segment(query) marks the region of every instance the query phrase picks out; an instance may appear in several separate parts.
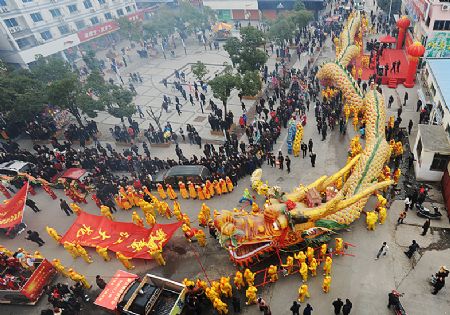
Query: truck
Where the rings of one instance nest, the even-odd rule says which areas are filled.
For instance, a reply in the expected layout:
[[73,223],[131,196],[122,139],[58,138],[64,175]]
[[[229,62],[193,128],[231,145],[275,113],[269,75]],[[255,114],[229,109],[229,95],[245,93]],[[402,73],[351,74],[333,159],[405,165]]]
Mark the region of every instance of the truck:
[[186,288],[183,284],[151,274],[147,274],[141,278],[137,275],[120,270],[118,270],[97,298],[94,304],[115,314],[134,315],[146,315],[155,314],[162,315],[178,315],[182,314],[185,303]]
[[[9,271],[9,267],[2,269],[1,276],[3,281],[0,287],[0,304],[11,304],[34,305],[37,303],[43,292],[45,286],[51,282],[56,272],[51,263],[45,259],[36,258],[34,262],[33,270],[24,270],[21,268],[14,268]],[[17,270],[22,270],[18,272]]]

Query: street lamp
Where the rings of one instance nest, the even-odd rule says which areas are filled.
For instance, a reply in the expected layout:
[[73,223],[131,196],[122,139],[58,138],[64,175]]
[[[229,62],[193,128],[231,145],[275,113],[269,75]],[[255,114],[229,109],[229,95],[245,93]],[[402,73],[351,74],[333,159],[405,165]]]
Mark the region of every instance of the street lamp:
[[277,10],[277,16],[279,13],[279,11],[284,9],[284,5],[280,2],[277,6],[276,8]]

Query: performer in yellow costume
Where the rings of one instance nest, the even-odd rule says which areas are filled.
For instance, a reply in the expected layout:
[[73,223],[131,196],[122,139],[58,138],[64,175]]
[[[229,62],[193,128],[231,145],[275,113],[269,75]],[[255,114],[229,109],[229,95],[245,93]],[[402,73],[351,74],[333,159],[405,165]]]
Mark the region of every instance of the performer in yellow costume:
[[77,250],[74,244],[70,242],[66,241],[65,241],[63,245],[65,249],[69,252],[74,259],[81,255],[77,252]]
[[304,302],[305,298],[309,298],[310,296],[308,288],[309,287],[305,284],[303,284],[299,287],[298,292],[298,301],[303,302]]
[[302,277],[302,281],[305,282],[308,280],[308,267],[306,263],[307,262],[303,262],[302,264],[301,262],[300,273]]
[[157,190],[159,195],[161,199],[161,200],[165,200],[167,197],[167,196],[162,185],[163,184],[158,183],[157,186]]
[[227,304],[222,301],[221,299],[216,297],[214,300],[213,305],[213,306],[217,311],[219,315],[226,314],[228,314],[228,308]]
[[192,199],[196,199],[197,197],[197,195],[195,187],[193,183],[192,182],[188,182],[189,197]]
[[81,207],[79,207],[76,203],[72,203],[71,202],[70,207],[74,213],[78,216],[79,216],[82,211]]
[[378,220],[378,215],[374,212],[367,212],[366,221],[367,225],[367,229],[373,231],[375,230],[376,223]]
[[300,265],[305,262],[307,257],[306,256],[303,251],[299,251],[296,255],[294,252],[294,258],[299,261],[298,262]]
[[42,255],[39,251],[35,251],[33,255],[34,258],[40,259],[44,259],[44,257]]
[[228,277],[221,277],[220,282],[220,290],[223,295],[228,298],[231,298],[232,296],[232,287],[230,283],[230,278]]
[[204,195],[202,187],[199,185],[195,185],[196,193],[197,191],[197,196],[199,200],[205,200],[205,195]]
[[137,225],[141,227],[144,227],[143,221],[136,211],[133,211],[132,216],[132,222]]
[[330,288],[331,282],[331,276],[325,276],[322,284],[322,288],[324,293],[328,293]]
[[53,238],[58,244],[61,238],[62,238],[57,232],[55,229],[48,226],[46,226],[46,230],[49,236]]
[[219,296],[216,291],[212,288],[207,287],[205,290],[205,294],[209,300],[213,303],[216,298],[219,298]]
[[313,248],[308,246],[307,249],[306,254],[308,261],[309,264],[314,257],[314,250]]
[[216,194],[220,196],[222,193],[221,187],[220,183],[216,180],[214,180],[213,183],[215,191],[215,195]]
[[231,180],[228,176],[226,176],[225,180],[228,191],[228,192],[232,192],[234,188],[234,186]]
[[252,272],[247,267],[244,272],[244,277],[248,286],[253,286],[254,282],[255,274]]
[[166,263],[162,255],[162,248],[158,247],[159,246],[155,246],[151,248],[150,247],[149,253],[152,257],[159,265],[164,266],[166,265]]
[[215,193],[214,187],[212,183],[211,184],[210,180],[206,180],[205,184],[205,188],[209,191],[210,196],[213,197]]
[[228,193],[228,189],[226,183],[224,179],[220,178],[219,181],[220,186],[222,194]]
[[343,239],[341,238],[335,238],[335,255],[343,255],[344,251]]
[[170,184],[167,184],[166,186],[167,190],[167,194],[171,200],[173,200],[177,199],[177,195],[174,190]]
[[331,273],[332,261],[331,257],[326,257],[325,264],[323,268],[324,272],[324,275],[329,276]]
[[257,297],[256,292],[257,294],[257,288],[252,285],[250,285],[246,291],[246,296],[247,300],[246,305],[249,305],[256,304]]
[[69,277],[69,274],[65,267],[61,264],[60,260],[55,258],[55,259],[52,260],[52,264],[55,269],[61,274],[65,277]]
[[112,221],[114,221],[114,218],[111,212],[109,207],[104,205],[101,205],[100,210],[101,214],[108,219]]
[[156,220],[154,216],[150,213],[149,212],[145,213],[145,218],[147,223],[150,228],[151,228],[156,224]]
[[212,199],[211,198],[211,196],[209,191],[204,184],[201,185],[202,189],[202,190],[206,200]]
[[309,264],[309,269],[311,272],[312,276],[316,276],[318,274],[316,273],[317,265],[318,265],[316,259],[313,257]]
[[294,260],[292,256],[288,256],[287,259],[286,264],[284,264],[280,265],[284,268],[286,268],[287,272],[288,275],[292,273],[293,269]]
[[189,194],[186,188],[186,185],[182,182],[180,181],[178,184],[180,192],[181,195],[183,199],[189,199]]
[[73,280],[73,281],[82,283],[82,284],[86,289],[90,289],[91,287],[91,286],[87,281],[84,275],[80,274],[76,272],[71,268],[70,268],[68,273],[70,278]]
[[234,279],[234,284],[238,290],[241,290],[241,288],[245,287],[245,284],[242,273],[240,271],[236,271],[236,273]]
[[183,216],[182,214],[180,205],[178,201],[174,201],[173,204],[173,213],[177,220],[177,221],[181,221],[183,220]]
[[102,247],[97,245],[96,248],[96,252],[102,257],[104,261],[110,261],[110,258],[108,252],[108,248],[106,247]]
[[120,252],[116,252],[116,257],[124,266],[126,268],[129,270],[136,268],[134,267],[136,266],[132,265],[131,260],[132,259],[131,257],[127,257],[121,253]]
[[385,207],[381,206],[378,208],[379,216],[379,222],[380,224],[384,224],[387,217],[387,209]]
[[91,263],[93,262],[92,258],[90,257],[88,253],[80,244],[76,244],[76,249],[78,253],[86,262]]
[[0,252],[6,253],[5,254],[9,257],[11,257],[13,254],[14,253],[7,248],[1,245],[0,246]]
[[326,260],[325,259],[325,257],[327,253],[327,244],[322,244],[320,250],[320,255],[319,257],[320,261]]
[[197,230],[195,234],[196,237],[198,242],[201,247],[205,247],[207,245],[206,236],[203,230]]
[[271,265],[270,265],[267,271],[267,273],[270,279],[269,281],[271,282],[275,282],[277,281],[279,277],[278,278],[277,268],[278,270],[277,266]]

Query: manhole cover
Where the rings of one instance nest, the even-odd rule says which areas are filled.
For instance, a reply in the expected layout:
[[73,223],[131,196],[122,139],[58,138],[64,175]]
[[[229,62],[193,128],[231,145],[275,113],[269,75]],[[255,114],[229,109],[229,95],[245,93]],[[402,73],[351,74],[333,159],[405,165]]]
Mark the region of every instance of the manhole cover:
[[203,122],[206,118],[207,117],[201,116],[197,116],[194,120],[194,122]]
[[283,177],[279,177],[277,180],[277,182],[283,182],[284,180],[284,178]]

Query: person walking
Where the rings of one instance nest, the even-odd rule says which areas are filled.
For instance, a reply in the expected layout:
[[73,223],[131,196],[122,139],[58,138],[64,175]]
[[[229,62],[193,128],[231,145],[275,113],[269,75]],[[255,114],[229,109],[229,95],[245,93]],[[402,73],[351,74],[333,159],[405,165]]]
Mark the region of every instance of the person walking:
[[404,97],[404,102],[403,106],[406,106],[409,96],[407,91],[406,90]]
[[397,225],[399,225],[404,223],[404,219],[406,218],[407,214],[407,213],[408,212],[404,211],[402,212],[401,212],[397,221]]
[[302,158],[305,158],[306,154],[307,156],[308,145],[306,143],[302,142],[301,145],[302,154]]
[[394,101],[394,97],[391,95],[388,100],[388,108],[392,108],[391,107]]
[[409,246],[408,251],[404,252],[407,257],[410,258],[413,256],[413,255],[420,247],[416,241],[414,240],[413,240],[411,245]]
[[413,126],[413,122],[412,119],[410,119],[408,125],[408,134],[411,135],[411,131]]
[[26,205],[29,207],[36,213],[41,211],[37,206],[35,202],[31,199],[27,199],[26,201]]
[[404,211],[408,211],[409,207],[410,209],[411,201],[411,196],[408,195],[405,199],[404,201],[405,205]]
[[421,235],[424,236],[427,234],[429,227],[430,229],[431,220],[428,218],[425,222],[422,227],[423,230]]
[[434,290],[433,290],[432,294],[435,295],[444,287],[445,283],[445,277],[440,276],[436,278],[436,281],[433,285]]
[[312,153],[313,146],[313,142],[312,139],[309,139],[308,146],[309,153]]
[[316,157],[316,153],[312,152],[310,155],[311,163],[312,167],[315,167]]
[[388,252],[389,248],[386,242],[383,242],[383,243],[381,247],[378,252],[376,257],[375,260],[378,260],[380,256],[386,256],[387,252]]
[[303,312],[303,315],[311,315],[313,310],[312,306],[308,303]]
[[351,311],[352,307],[352,304],[350,300],[348,299],[346,299],[346,302],[342,309],[343,315],[349,315]]
[[289,174],[291,170],[290,168],[291,164],[291,160],[290,160],[289,156],[286,156],[285,160],[286,164],[286,168],[288,173]]
[[334,313],[336,314],[340,314],[341,310],[341,308],[342,308],[344,304],[340,298],[337,298],[336,300],[332,302],[332,304],[334,308]]
[[292,313],[292,315],[300,315],[299,311],[301,306],[297,301],[293,301],[293,303],[290,309],[290,310]]
[[26,239],[36,243],[40,246],[39,247],[43,246],[45,243],[40,237],[39,233],[35,231],[28,230],[27,232],[28,236]]
[[97,275],[96,278],[96,283],[99,288],[103,290],[106,286],[106,282],[102,279],[100,275]]
[[62,210],[67,214],[65,215],[70,216],[70,215],[74,213],[73,212],[71,208],[69,206],[65,200],[61,199],[60,200],[60,206],[61,210]]

